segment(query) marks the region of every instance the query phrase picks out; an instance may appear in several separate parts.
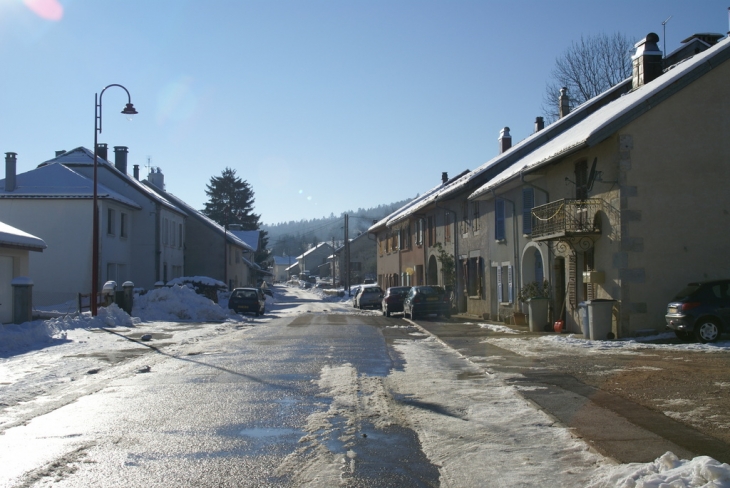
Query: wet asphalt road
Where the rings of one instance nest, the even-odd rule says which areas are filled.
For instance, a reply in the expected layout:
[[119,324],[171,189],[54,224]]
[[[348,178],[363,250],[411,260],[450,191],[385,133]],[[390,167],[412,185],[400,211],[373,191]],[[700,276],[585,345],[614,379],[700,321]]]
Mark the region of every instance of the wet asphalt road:
[[[249,330],[237,331],[198,345],[188,345],[172,353],[150,353],[143,359],[147,362],[134,374],[121,376],[95,394],[89,395],[5,433],[1,445],[17,452],[15,470],[27,473],[7,485],[18,486],[294,486],[293,478],[312,453],[299,454],[304,436],[316,436],[329,451],[341,457],[340,480],[344,486],[439,486],[439,471],[422,454],[416,433],[399,425],[377,430],[367,419],[349,426],[344,417],[334,429],[319,432],[306,422],[313,413],[325,411],[330,401],[315,383],[324,367],[350,363],[360,375],[383,376],[402,366],[383,334],[382,325],[397,323],[397,319],[374,316],[306,314],[291,318],[281,318]],[[352,435],[345,439],[337,433],[349,430]]]

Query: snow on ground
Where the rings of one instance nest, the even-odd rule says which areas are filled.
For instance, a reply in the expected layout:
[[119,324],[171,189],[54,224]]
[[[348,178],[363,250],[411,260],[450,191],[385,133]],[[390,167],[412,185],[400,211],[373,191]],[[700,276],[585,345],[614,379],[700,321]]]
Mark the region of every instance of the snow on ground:
[[563,335],[549,335],[527,338],[488,338],[483,341],[528,357],[555,355],[588,355],[605,353],[610,354],[643,354],[653,350],[676,351],[690,351],[710,353],[730,353],[730,341],[725,341],[705,344],[697,343],[663,343],[661,342],[675,339],[673,332],[658,335],[648,337],[621,339],[610,341],[591,341],[575,334]]
[[[303,439],[303,451],[316,446],[319,453],[328,452],[316,436],[339,415],[353,422],[377,419],[379,427],[405,422],[417,433],[430,462],[442,467],[442,475],[456,486],[483,486],[488,479],[491,486],[517,486],[664,487],[730,487],[730,467],[706,456],[682,461],[669,452],[651,463],[616,465],[599,455],[520,397],[515,387],[509,386],[489,375],[473,381],[438,379],[445,362],[463,360],[431,339],[399,342],[396,346],[406,359],[405,371],[395,371],[387,378],[358,377],[350,364],[324,370],[318,384],[326,394],[335,398],[329,410],[309,419],[308,430],[314,434]],[[0,429],[18,423],[61,385],[83,388],[85,376],[101,374],[107,365],[128,356],[130,348],[144,349],[140,342],[131,342],[149,333],[157,347],[168,341],[184,343],[271,321],[271,317],[256,318],[237,315],[207,299],[182,285],[152,291],[136,299],[132,318],[114,305],[100,309],[98,317],[68,312],[74,304],[66,304],[44,312],[53,318],[17,325],[0,325]],[[590,341],[574,335],[548,335],[528,338],[491,338],[487,341],[525,356],[592,354],[640,354],[652,349],[703,351],[709,353],[730,352],[730,341],[711,344],[660,344],[670,336],[611,341]],[[364,312],[353,308],[349,296],[326,295],[321,289],[302,290],[287,288],[294,296],[320,299],[277,310],[277,286],[274,299],[267,299],[267,311],[278,317],[307,313],[380,314],[379,310]],[[314,463],[300,476],[326,480],[340,472],[316,471],[332,463]],[[407,402],[391,402],[386,391],[397,388],[411,396]],[[515,332],[509,327],[479,323],[496,332]],[[342,460],[345,464],[357,462],[357,453],[351,450]],[[440,411],[422,408],[438,397]],[[463,367],[478,369],[467,362]],[[357,401],[366,396],[369,402]]]

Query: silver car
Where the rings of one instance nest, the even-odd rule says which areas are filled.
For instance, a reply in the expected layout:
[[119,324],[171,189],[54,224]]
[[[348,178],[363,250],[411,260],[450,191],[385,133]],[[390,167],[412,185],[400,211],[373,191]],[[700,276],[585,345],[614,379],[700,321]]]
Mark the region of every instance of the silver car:
[[382,305],[381,301],[384,295],[383,289],[376,285],[370,285],[368,286],[363,286],[355,298],[356,308],[362,309],[368,307],[380,309]]

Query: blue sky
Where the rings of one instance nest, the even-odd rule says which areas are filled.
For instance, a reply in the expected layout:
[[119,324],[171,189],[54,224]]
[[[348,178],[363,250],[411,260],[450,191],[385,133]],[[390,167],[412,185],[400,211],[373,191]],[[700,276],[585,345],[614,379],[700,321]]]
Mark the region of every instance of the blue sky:
[[558,56],[582,35],[618,31],[638,40],[653,30],[663,39],[661,22],[670,16],[665,44],[669,53],[695,32],[728,33],[728,0],[603,1],[416,1],[50,0],[0,0],[0,53],[1,79],[0,152],[18,152],[18,172],[24,172],[53,157],[56,150],[93,146],[94,95],[113,82],[126,86],[139,113],[131,123],[119,113],[127,101],[124,91],[114,87],[104,92],[102,142],[129,147],[129,165],[139,164],[144,178],[148,161],[164,173],[167,190],[199,209],[204,207],[206,182],[231,166],[255,191],[255,210],[267,224],[326,216],[409,198],[438,184],[443,170],[452,175],[478,166],[495,156],[500,128],[510,126],[514,143],[530,135],[541,110],[544,85]]

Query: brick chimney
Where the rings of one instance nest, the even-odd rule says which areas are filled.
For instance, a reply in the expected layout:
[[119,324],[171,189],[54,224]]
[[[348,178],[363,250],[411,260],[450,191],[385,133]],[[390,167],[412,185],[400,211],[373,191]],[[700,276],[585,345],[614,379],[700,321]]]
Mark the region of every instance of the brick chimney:
[[6,163],[5,192],[13,192],[16,188],[16,171],[17,153],[11,152],[7,152],[5,161]]
[[560,89],[559,102],[559,118],[562,118],[566,116],[570,113],[570,100],[567,91],[567,87],[563,87]]
[[133,166],[133,175],[135,180],[139,181],[139,166],[140,165],[136,164],[134,165]]
[[448,180],[448,173],[446,172],[442,172],[441,179],[443,184],[447,184],[446,183]]
[[158,167],[155,172],[155,168],[151,168],[151,172],[148,176],[148,181],[153,185],[162,190],[164,190],[164,176],[162,173],[160,168]]
[[102,159],[107,160],[108,154],[108,147],[106,143],[98,143],[97,145],[97,149],[96,149],[98,157]]
[[537,116],[535,122],[535,131],[533,132],[538,132],[544,129],[544,121],[543,117],[539,116]]
[[645,38],[635,44],[635,53],[632,57],[633,72],[632,75],[632,88],[636,89],[654,80],[662,74],[662,51],[658,48],[659,36],[654,33],[649,33]]
[[125,146],[114,146],[115,158],[115,166],[118,170],[124,174],[128,173],[127,172],[127,162],[128,148]]
[[499,152],[502,153],[509,149],[512,144],[512,139],[510,133],[510,127],[505,127],[500,131],[500,135],[498,140],[499,144]]

